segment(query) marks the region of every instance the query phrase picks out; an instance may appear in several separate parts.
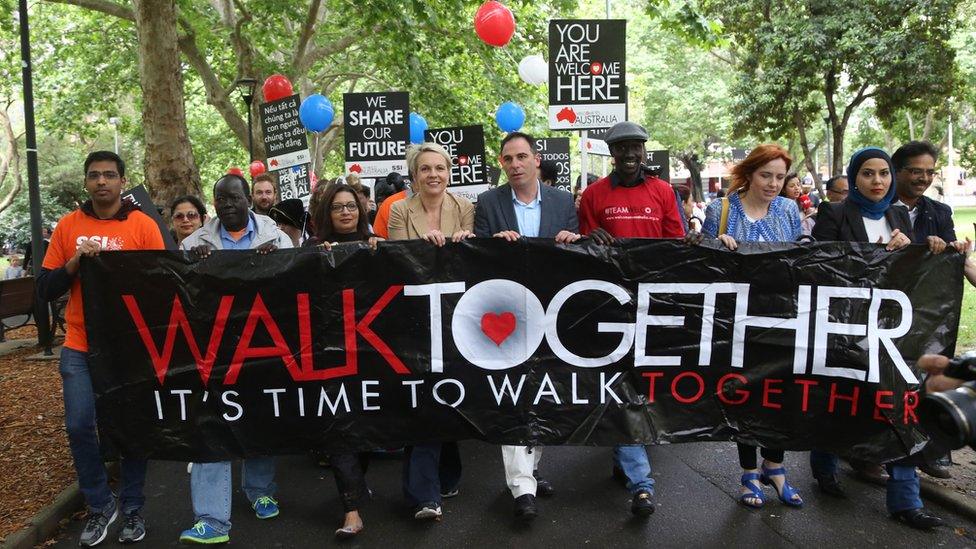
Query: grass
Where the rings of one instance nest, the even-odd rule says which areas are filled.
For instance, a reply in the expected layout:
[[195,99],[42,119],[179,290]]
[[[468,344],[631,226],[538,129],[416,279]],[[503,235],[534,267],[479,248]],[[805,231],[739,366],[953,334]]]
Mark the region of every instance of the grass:
[[[965,282],[957,344],[957,354],[966,351],[976,349],[976,288]],[[976,241],[976,229],[974,225],[976,221],[976,207],[959,207],[954,210],[953,219],[958,240],[969,238]]]

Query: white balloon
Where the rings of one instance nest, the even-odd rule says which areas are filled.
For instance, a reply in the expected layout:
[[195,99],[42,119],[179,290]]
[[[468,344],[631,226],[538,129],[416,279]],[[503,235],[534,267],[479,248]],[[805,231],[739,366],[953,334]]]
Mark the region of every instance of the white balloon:
[[548,80],[548,64],[540,54],[525,56],[520,62],[518,68],[518,72],[521,79],[528,84],[535,85],[546,83]]

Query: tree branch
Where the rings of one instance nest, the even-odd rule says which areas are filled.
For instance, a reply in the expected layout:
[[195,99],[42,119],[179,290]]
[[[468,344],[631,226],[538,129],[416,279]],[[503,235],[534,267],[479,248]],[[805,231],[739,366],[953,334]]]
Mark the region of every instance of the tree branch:
[[323,58],[343,52],[366,37],[378,33],[381,29],[381,25],[375,25],[369,29],[358,29],[327,45],[313,48],[301,59],[301,63],[295,62],[292,70],[294,74],[304,74],[312,66]]
[[318,15],[321,5],[321,0],[312,0],[297,43],[295,49],[292,62],[293,74],[301,74],[294,71],[298,66],[302,66],[304,59],[308,52],[309,43],[315,31],[315,27],[318,19]]
[[134,22],[135,20],[135,15],[132,9],[108,0],[46,0],[50,2],[72,5],[103,13]]

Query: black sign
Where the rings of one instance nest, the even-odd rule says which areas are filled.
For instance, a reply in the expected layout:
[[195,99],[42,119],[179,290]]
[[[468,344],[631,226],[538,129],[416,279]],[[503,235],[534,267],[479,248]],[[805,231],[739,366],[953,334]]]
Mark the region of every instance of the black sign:
[[659,178],[670,183],[670,159],[668,150],[654,150],[652,151],[647,151],[647,156],[645,165],[656,173]]
[[482,125],[432,129],[425,130],[425,140],[437,143],[444,147],[452,158],[453,162],[451,173],[450,192],[455,195],[460,196],[472,202],[477,202],[477,195],[489,189],[487,168],[485,154],[484,134]]
[[561,190],[572,192],[571,164],[570,151],[570,138],[548,138],[536,139],[536,147],[541,157],[541,161],[548,161],[554,163],[557,169],[557,179],[553,186]]
[[278,183],[280,200],[284,200],[296,198],[302,199],[307,208],[311,196],[309,164],[302,164],[278,171]]
[[549,128],[577,130],[609,127],[626,119],[625,58],[626,20],[549,20]]
[[490,187],[497,187],[500,181],[501,172],[500,168],[493,165],[488,165],[488,171],[489,183]]
[[345,169],[347,173],[357,173],[363,178],[384,178],[392,172],[408,175],[405,159],[406,149],[409,143],[410,134],[409,125],[409,97],[407,92],[384,92],[380,93],[344,93],[344,107],[343,122],[345,145]]
[[311,159],[307,142],[306,131],[299,118],[300,97],[296,94],[282,99],[260,105],[262,126],[267,157],[267,166],[269,170],[276,171],[283,170],[297,165],[310,163]]
[[251,251],[218,251],[201,262],[176,252],[110,252],[82,260],[82,285],[99,428],[126,456],[201,461],[249,455],[391,447],[420,441],[477,438],[494,443],[544,445],[686,442],[730,439],[786,450],[820,449],[884,462],[917,450],[926,439],[918,428],[916,359],[923,353],[953,354],[961,304],[963,256],[956,254],[931,255],[924,245],[889,253],[877,244],[818,243],[814,244],[740,243],[739,252],[729,252],[714,240],[697,247],[669,240],[625,240],[616,245],[557,245],[549,239],[476,239],[439,248],[420,240],[381,243],[375,252],[364,244],[339,244],[330,253],[317,249],[280,250],[263,256]]
[[166,250],[177,250],[178,247],[167,225],[154,204],[143,185],[132,188],[122,194],[121,199],[132,203],[139,207],[141,211],[152,218],[159,227]]

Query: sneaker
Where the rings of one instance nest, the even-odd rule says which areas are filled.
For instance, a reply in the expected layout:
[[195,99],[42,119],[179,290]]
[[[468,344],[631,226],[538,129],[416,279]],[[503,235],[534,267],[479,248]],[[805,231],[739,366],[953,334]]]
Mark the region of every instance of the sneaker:
[[122,527],[119,533],[118,541],[123,544],[139,542],[145,537],[146,531],[146,527],[144,519],[137,512],[130,514],[124,514]]
[[90,547],[97,545],[105,540],[109,526],[115,521],[118,515],[117,505],[113,510],[111,515],[107,516],[101,513],[90,513],[79,540],[79,545]]
[[278,502],[274,499],[268,496],[262,496],[255,501],[253,505],[257,518],[262,519],[269,519],[279,515],[279,511]]
[[230,542],[228,533],[219,533],[208,524],[203,521],[198,521],[193,527],[182,532],[180,536],[179,541],[183,543],[202,544],[217,544]]
[[442,516],[441,507],[435,503],[424,503],[415,513],[414,518],[418,520],[426,520],[430,519],[439,520]]
[[455,497],[459,495],[459,488],[456,487],[440,494],[443,499],[447,499]]

